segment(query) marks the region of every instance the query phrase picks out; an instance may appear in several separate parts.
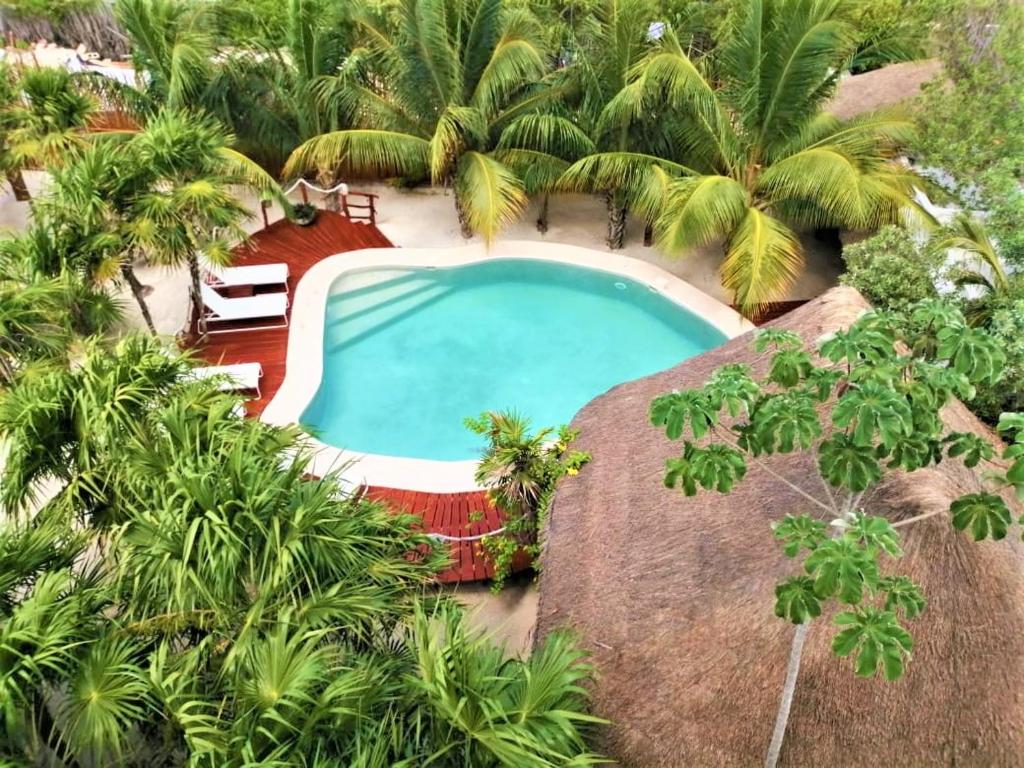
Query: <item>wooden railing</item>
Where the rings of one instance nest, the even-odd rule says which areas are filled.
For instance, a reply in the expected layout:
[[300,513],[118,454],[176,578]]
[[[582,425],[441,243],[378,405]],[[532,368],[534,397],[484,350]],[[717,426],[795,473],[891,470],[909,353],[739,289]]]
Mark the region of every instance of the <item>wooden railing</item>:
[[[376,210],[375,201],[378,195],[370,193],[351,191],[341,196],[341,205],[343,214],[352,221],[367,221],[372,225],[376,223]],[[353,198],[366,201],[363,203],[353,202]]]
[[349,191],[346,183],[340,183],[328,189],[321,188],[304,179],[300,178],[283,191],[288,195],[297,188],[301,195],[303,203],[309,204],[309,195],[307,190],[312,190],[322,195],[325,202],[330,196],[335,196],[342,213],[351,221],[365,221],[371,224],[376,224],[376,194],[354,191]]

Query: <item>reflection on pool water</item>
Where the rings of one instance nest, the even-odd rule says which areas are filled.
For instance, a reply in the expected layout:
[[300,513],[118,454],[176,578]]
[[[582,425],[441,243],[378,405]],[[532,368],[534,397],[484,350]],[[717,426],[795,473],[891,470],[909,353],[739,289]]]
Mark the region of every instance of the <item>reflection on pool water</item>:
[[614,385],[655,372],[723,343],[723,333],[647,286],[610,273],[541,260],[495,259],[470,265],[441,269],[372,269],[347,273],[333,283],[325,317],[323,373],[319,389],[300,419],[324,443],[358,452],[437,460],[464,460],[478,457],[482,439],[464,428],[463,419],[486,410],[514,410],[528,417],[536,427],[567,423],[581,406]]

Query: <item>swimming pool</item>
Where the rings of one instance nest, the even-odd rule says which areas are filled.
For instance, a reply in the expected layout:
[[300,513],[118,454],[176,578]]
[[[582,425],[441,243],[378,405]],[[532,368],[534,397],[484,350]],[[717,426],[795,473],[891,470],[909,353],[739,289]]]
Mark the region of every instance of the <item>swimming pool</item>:
[[535,426],[553,426],[568,422],[583,405],[616,384],[656,372],[724,342],[726,334],[646,285],[614,273],[546,260],[494,258],[458,266],[364,268],[343,273],[330,284],[324,316],[322,371],[318,388],[299,419],[322,443],[355,452],[440,461],[465,461],[479,456],[482,439],[464,428],[463,419],[486,410],[514,410],[528,417]]

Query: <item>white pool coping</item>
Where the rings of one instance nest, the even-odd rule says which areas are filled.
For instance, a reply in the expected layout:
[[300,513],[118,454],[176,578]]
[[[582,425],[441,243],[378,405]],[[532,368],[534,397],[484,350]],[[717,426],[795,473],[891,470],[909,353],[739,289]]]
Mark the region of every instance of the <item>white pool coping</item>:
[[[495,259],[547,260],[611,273],[642,283],[696,315],[730,339],[754,328],[752,324],[731,308],[655,265],[634,258],[571,245],[530,241],[501,241],[488,248],[477,244],[451,248],[378,248],[344,252],[321,260],[307,271],[295,289],[286,358],[285,380],[261,416],[262,421],[277,425],[295,425],[319,389],[323,368],[323,345],[326,306],[334,280],[345,274],[371,268],[449,268]],[[309,438],[314,452],[312,471],[319,474],[338,469],[347,482],[437,493],[478,490],[473,477],[477,461],[440,461],[361,453],[342,449]]]

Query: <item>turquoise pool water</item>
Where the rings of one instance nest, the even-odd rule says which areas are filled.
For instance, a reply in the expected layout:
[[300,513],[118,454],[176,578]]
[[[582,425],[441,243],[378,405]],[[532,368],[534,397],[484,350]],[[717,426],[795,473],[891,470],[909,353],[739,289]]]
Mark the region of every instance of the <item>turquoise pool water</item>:
[[374,269],[346,274],[333,283],[326,310],[322,382],[301,420],[322,442],[352,451],[437,460],[463,460],[478,457],[482,440],[464,428],[463,419],[486,410],[512,409],[528,416],[534,426],[566,424],[585,403],[614,385],[658,371],[721,344],[726,338],[717,329],[643,284],[604,272],[539,260],[499,259],[445,269]]

